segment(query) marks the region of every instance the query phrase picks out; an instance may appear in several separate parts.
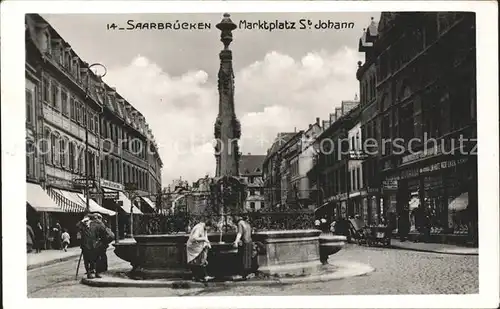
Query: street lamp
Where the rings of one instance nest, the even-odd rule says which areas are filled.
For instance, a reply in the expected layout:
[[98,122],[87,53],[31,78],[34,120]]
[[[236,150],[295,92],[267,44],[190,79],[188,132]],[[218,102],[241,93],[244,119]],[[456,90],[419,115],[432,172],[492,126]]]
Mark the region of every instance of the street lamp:
[[[85,112],[86,116],[85,129],[85,180],[86,202],[86,213],[90,213],[89,200],[89,196],[90,192],[89,187],[89,163],[88,150],[89,146],[88,137],[88,125],[89,119],[88,108],[88,104],[85,104]],[[92,67],[99,66],[104,69],[104,74],[99,76],[100,79],[106,75],[107,71],[106,67],[99,63],[94,63],[88,66],[89,71]],[[89,90],[90,80],[88,72],[87,75],[86,96],[86,100],[89,99]],[[99,116],[104,112],[102,107]],[[100,151],[100,145],[99,147],[99,153]]]

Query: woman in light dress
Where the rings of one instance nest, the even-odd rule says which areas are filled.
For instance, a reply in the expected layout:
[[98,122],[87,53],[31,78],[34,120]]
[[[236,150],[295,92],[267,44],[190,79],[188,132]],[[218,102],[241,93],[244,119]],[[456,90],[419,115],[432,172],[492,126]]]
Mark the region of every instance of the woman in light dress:
[[194,279],[200,281],[207,281],[213,279],[212,277],[208,276],[207,270],[208,260],[208,251],[211,247],[207,232],[208,228],[211,224],[210,222],[200,222],[194,226],[190,232],[190,235],[186,245],[187,249],[187,262],[191,269],[192,270]]

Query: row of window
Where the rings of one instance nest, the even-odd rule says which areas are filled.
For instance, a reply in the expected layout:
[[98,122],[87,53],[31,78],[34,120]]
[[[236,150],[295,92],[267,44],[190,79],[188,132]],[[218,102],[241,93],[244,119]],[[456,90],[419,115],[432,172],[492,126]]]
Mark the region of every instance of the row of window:
[[422,139],[426,133],[427,138],[438,138],[451,132],[461,129],[469,124],[476,119],[476,101],[474,88],[470,87],[459,87],[452,92],[432,91],[427,93],[422,96],[422,108],[416,108],[416,103],[412,101],[400,106],[390,113],[383,116],[381,124],[381,132],[382,138],[388,139],[393,138],[402,138],[405,142],[417,137]]
[[[107,119],[101,118],[101,136],[107,139],[111,139],[115,144],[132,153],[141,159],[146,160],[148,151],[147,147],[150,146],[134,135],[130,134],[124,127],[117,125]],[[119,145],[121,139],[123,145]]]
[[362,171],[361,166],[359,166],[350,170],[350,184],[353,192],[361,189],[363,186]]
[[[63,115],[84,126],[86,124],[89,131],[98,134],[100,130],[101,134],[104,138],[111,138],[117,145],[119,137],[125,141],[132,137],[121,127],[114,124],[104,119],[101,119],[101,131],[99,125],[99,116],[91,111],[87,110],[84,104],[79,101],[55,81],[48,78],[43,78],[42,97],[45,103],[51,106],[56,110],[61,112]],[[130,151],[142,159],[146,159],[147,150],[145,145],[141,146],[140,140],[136,140],[131,143],[124,143],[123,146],[126,150]],[[33,122],[33,116],[34,94],[32,90],[26,89],[26,116],[28,124]]]
[[377,66],[377,79],[380,81],[384,80],[388,75],[397,71],[410,61],[425,48],[433,44],[438,38],[438,36],[450,28],[455,22],[463,17],[462,13],[439,12],[427,14],[427,17],[421,22],[421,26],[416,26],[412,29],[405,32],[400,39],[395,42],[391,48],[379,56]]
[[58,63],[72,76],[78,81],[82,81],[80,70],[80,60],[71,50],[69,46],[66,48],[61,40],[56,39],[52,39],[50,34],[48,30],[42,33],[42,43],[41,48],[45,53],[47,55],[54,59]]
[[368,104],[368,103],[376,98],[376,80],[375,75],[372,74],[368,76],[360,83],[360,103],[363,105]]
[[145,191],[149,191],[150,187],[149,175],[148,175],[147,171],[143,171],[143,170],[126,163],[122,163],[120,169],[120,161],[121,160],[107,156],[103,158],[101,168],[101,177],[110,181],[126,184],[129,183],[137,185],[137,189]]
[[42,84],[42,101],[67,117],[83,126],[87,126],[88,130],[97,134],[99,133],[99,120],[98,114],[88,109],[85,104],[80,101],[67,90],[65,88],[58,84],[56,80],[45,77],[44,76]]
[[325,197],[334,196],[341,193],[347,192],[346,187],[347,183],[346,182],[346,172],[345,168],[336,169],[331,171],[322,177],[322,181],[324,190]]
[[[41,144],[41,155],[45,163],[59,167],[80,174],[86,174],[85,165],[85,154],[84,147],[75,142],[70,141],[66,138],[62,138],[59,134],[46,130],[44,133],[44,138]],[[96,175],[96,164],[98,157],[93,151],[89,151],[88,155],[89,171],[89,175],[94,176]]]
[[[45,163],[82,175],[86,175],[85,162],[85,155],[84,148],[76,144],[49,131],[46,131],[44,140],[41,146],[41,155]],[[123,175],[124,183],[136,183],[139,190],[149,190],[150,184],[149,185],[148,173],[130,165],[123,163]],[[121,182],[121,173],[119,160],[108,157],[104,157],[101,166],[101,177],[114,182]],[[27,143],[26,147],[26,164],[28,176],[35,177],[35,155],[34,157],[35,148],[33,143]],[[88,151],[88,172],[89,176],[96,177],[98,157],[93,151]]]

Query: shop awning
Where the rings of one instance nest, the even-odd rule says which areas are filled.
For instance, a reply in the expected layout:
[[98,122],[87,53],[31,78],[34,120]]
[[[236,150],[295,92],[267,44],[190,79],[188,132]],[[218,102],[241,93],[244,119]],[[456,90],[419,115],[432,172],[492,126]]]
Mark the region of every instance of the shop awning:
[[76,205],[78,209],[78,211],[85,212],[86,210],[86,203],[85,203],[79,198],[78,193],[76,193],[60,189],[52,189],[56,192],[60,194],[65,198]]
[[[123,202],[122,206],[121,207],[126,213],[130,214],[130,211],[132,203],[123,192],[119,191],[118,190],[119,196],[119,200]],[[142,214],[142,212],[134,205],[132,209],[133,213],[136,214]],[[116,192],[118,191],[107,189],[108,188],[104,188],[102,189],[106,192]]]
[[55,203],[50,197],[47,193],[40,185],[31,183],[26,183],[27,187],[27,203],[34,209],[39,212],[64,212],[64,210]]
[[141,197],[141,198],[151,209],[156,210],[156,207],[154,203],[147,197]]
[[466,193],[463,193],[456,198],[449,204],[448,209],[454,211],[462,211],[466,209],[468,205],[469,200],[468,196],[468,192],[464,192]]
[[409,203],[409,210],[412,210],[418,208],[420,205],[420,199],[417,197],[415,197],[411,199]]
[[[116,214],[114,211],[107,209],[103,207],[98,204],[93,199],[89,199],[89,211],[92,212],[98,212],[98,213],[110,216],[114,216]],[[86,204],[86,199],[85,195],[78,193],[78,197]]]

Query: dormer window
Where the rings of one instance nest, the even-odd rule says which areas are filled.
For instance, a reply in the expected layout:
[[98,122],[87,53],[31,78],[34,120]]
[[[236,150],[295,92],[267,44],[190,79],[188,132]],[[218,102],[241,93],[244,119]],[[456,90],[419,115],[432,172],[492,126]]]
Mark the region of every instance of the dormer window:
[[64,67],[68,70],[70,71],[71,69],[71,55],[69,50],[66,50],[66,52],[64,56]]
[[79,81],[81,80],[80,75],[80,70],[79,59],[77,58],[75,58],[75,74],[74,72],[75,78],[76,78],[78,82]]
[[50,54],[51,50],[50,41],[50,35],[48,31],[45,31],[43,35],[43,39],[42,43],[43,43],[42,47],[44,51],[48,54]]
[[71,72],[74,78],[77,79],[78,79],[79,71],[78,59],[77,57],[73,57],[72,61],[72,65]]

